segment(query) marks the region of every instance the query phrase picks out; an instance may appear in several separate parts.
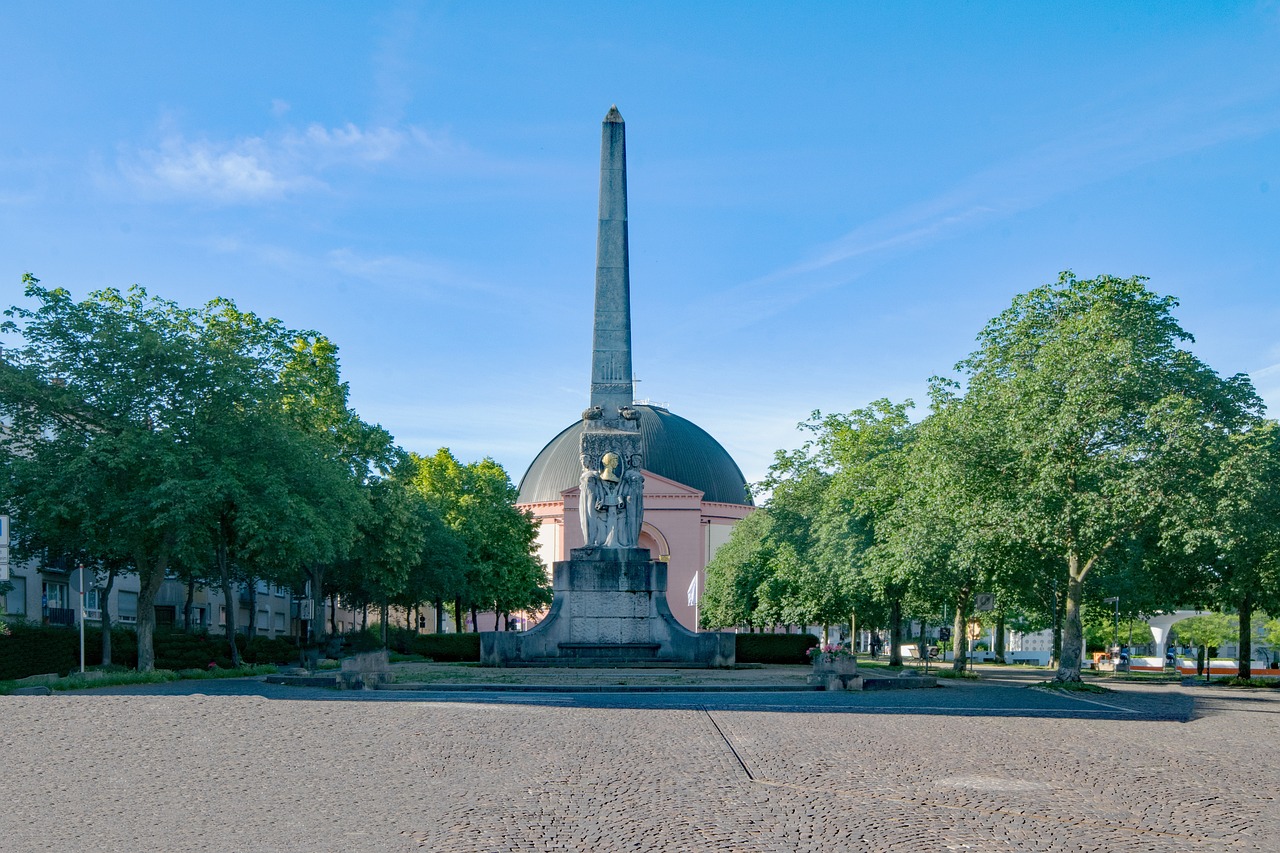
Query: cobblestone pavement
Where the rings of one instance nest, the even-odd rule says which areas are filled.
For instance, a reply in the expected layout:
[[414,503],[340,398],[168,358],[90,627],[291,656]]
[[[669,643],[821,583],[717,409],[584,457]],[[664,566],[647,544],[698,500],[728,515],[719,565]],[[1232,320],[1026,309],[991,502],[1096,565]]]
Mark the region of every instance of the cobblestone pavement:
[[382,692],[347,693],[267,685],[248,680],[139,686],[41,697],[0,697],[0,850],[439,851],[569,850],[798,851],[1280,851],[1276,822],[1280,775],[1273,745],[1280,717],[1278,691],[1230,691],[1200,687],[1120,685],[1114,693],[1077,699],[1029,689],[1016,675],[895,693],[465,694]]

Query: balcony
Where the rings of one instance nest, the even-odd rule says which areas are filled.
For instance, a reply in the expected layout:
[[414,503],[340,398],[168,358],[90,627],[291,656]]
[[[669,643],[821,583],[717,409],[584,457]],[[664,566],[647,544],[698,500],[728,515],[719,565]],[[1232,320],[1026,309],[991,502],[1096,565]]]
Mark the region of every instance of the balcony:
[[50,607],[45,609],[45,620],[48,625],[58,625],[71,626],[75,625],[75,610],[70,608],[60,608]]

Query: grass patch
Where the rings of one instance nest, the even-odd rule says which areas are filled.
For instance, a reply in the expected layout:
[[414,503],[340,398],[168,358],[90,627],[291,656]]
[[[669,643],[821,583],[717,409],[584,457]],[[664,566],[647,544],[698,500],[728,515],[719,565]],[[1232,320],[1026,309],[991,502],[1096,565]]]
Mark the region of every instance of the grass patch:
[[956,679],[979,680],[981,676],[976,672],[967,670],[957,671],[953,669],[940,669],[934,674],[941,678]]
[[902,666],[892,666],[886,661],[871,660],[858,657],[857,661],[859,669],[873,669],[884,670],[894,672],[900,672],[908,667]]
[[[47,684],[52,690],[67,691],[91,688],[145,684],[156,684],[182,680],[205,680],[227,678],[250,677],[275,673],[279,670],[275,665],[265,664],[261,665],[247,665],[237,668],[167,670],[159,669],[144,673],[123,669],[117,666],[101,669],[90,670],[85,673],[76,672]],[[0,695],[8,695],[19,686],[18,681],[2,681],[0,685]]]
[[1097,684],[1084,682],[1061,682],[1056,680],[1037,683],[1031,687],[1065,693],[1079,693],[1102,694],[1113,692],[1107,688]]
[[407,654],[391,651],[388,656],[389,662],[394,663],[399,663],[410,662],[415,663],[430,662],[432,659],[420,654]]
[[1247,679],[1237,676],[1230,678],[1222,678],[1213,680],[1211,684],[1233,687],[1260,688],[1280,688],[1280,679],[1272,678],[1251,678]]

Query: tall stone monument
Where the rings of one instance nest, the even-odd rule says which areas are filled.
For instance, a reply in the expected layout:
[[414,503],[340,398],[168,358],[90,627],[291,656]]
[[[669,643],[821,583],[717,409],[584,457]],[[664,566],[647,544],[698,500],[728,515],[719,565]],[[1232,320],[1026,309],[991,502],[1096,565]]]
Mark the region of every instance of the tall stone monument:
[[583,413],[584,426],[580,447],[579,513],[585,545],[553,566],[553,603],[544,620],[526,632],[486,632],[481,635],[481,663],[492,665],[732,666],[734,659],[733,633],[696,633],[684,628],[672,615],[667,600],[667,567],[638,546],[643,520],[643,454],[638,413],[633,409],[627,209],[625,125],[615,105],[603,120],[593,344],[589,406]]

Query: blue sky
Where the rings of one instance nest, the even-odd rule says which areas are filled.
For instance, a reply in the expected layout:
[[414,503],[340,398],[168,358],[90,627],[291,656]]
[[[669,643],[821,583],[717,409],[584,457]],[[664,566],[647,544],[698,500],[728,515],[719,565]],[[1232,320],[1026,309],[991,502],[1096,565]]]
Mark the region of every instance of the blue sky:
[[927,377],[951,372],[984,324],[1018,294],[1071,269],[1081,276],[1146,274],[1157,292],[1175,295],[1195,352],[1223,375],[1247,371],[1275,413],[1280,404],[1280,3],[1253,3],[143,3],[7,3],[0,5],[0,302],[18,302],[23,271],[76,293],[139,282],[153,293],[191,305],[228,295],[246,309],[327,334],[339,345],[355,408],[419,453],[447,445],[464,460],[493,455],[517,481],[536,452],[583,409],[587,396],[601,118],[615,102],[627,121],[634,350],[639,393],[698,423],[728,447],[750,480],[763,476],[774,450],[801,442],[793,427],[813,410],[846,411],[880,397],[923,399]]

